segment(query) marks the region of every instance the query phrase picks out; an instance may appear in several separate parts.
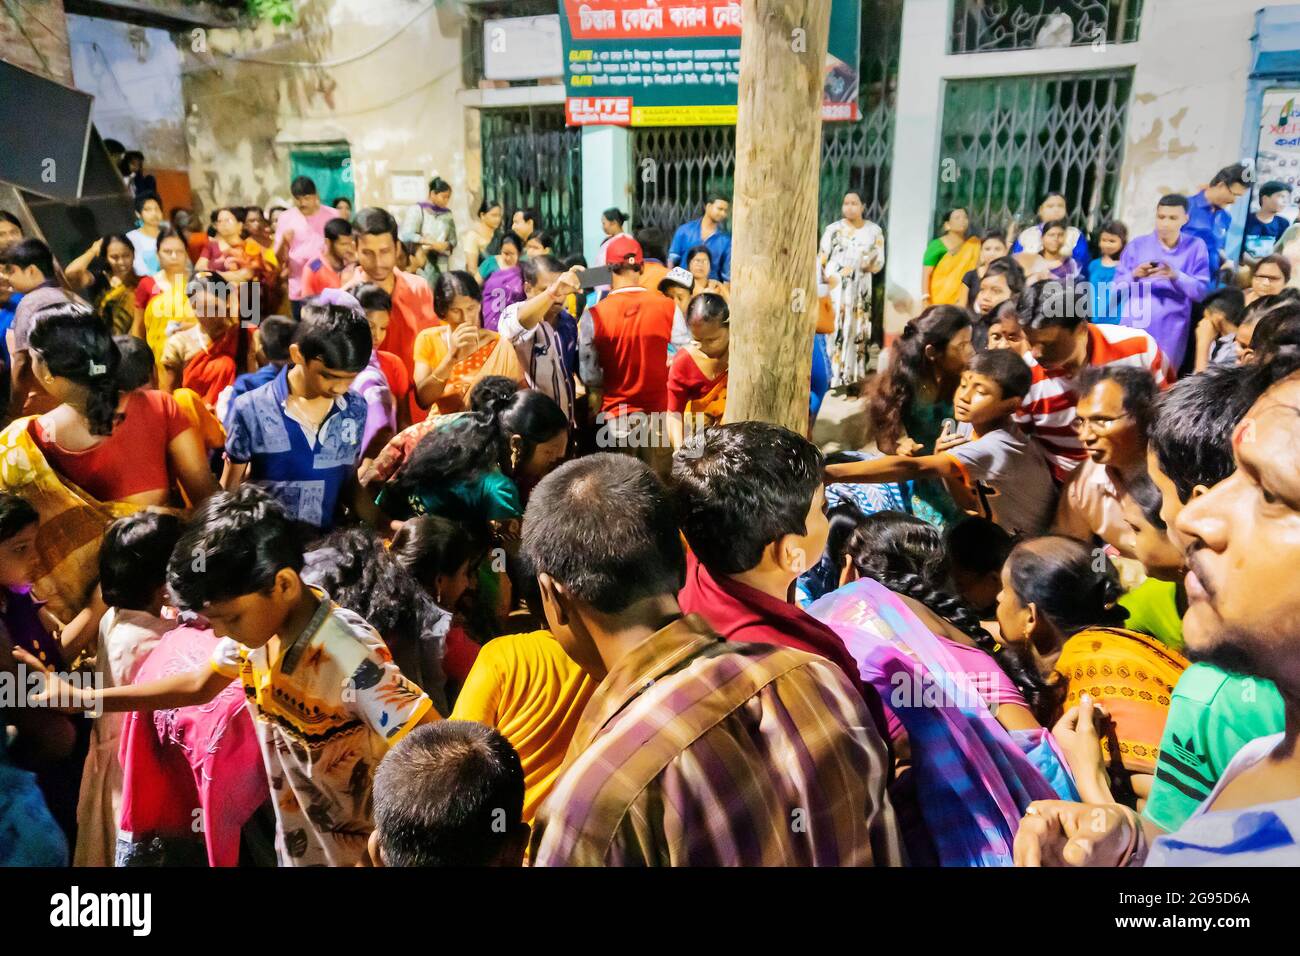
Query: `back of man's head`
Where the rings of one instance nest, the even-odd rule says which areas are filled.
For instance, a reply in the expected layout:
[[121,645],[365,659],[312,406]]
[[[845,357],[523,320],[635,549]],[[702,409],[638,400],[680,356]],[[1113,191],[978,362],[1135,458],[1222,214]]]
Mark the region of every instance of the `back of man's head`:
[[525,790],[524,774],[517,752],[499,732],[478,722],[449,720],[414,728],[385,755],[375,772],[373,792],[375,828],[372,854],[377,864],[395,867],[521,866],[529,829],[522,819]]
[[673,466],[673,489],[684,534],[697,559],[712,572],[727,575],[748,572],[761,562],[765,548],[787,535],[807,534],[806,521],[815,493],[822,483],[824,459],[817,446],[787,428],[750,420],[711,428],[676,454]]
[[568,462],[545,477],[532,492],[523,521],[522,550],[538,574],[544,574],[563,587],[568,596],[603,614],[618,614],[642,599],[677,594],[684,574],[684,559],[675,516],[665,488],[645,464],[627,455],[599,453]]
[[1019,314],[1022,327],[1029,332],[1051,328],[1075,329],[1090,318],[1090,289],[1087,283],[1063,283],[1058,280],[1051,279],[1029,286],[1022,296]]

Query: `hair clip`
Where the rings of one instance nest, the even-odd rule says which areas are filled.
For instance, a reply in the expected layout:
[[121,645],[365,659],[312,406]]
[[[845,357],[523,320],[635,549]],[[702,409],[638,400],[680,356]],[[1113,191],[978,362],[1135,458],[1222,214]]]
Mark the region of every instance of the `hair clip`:
[[103,375],[107,373],[107,366],[96,363],[92,360],[89,364],[89,375],[94,376]]

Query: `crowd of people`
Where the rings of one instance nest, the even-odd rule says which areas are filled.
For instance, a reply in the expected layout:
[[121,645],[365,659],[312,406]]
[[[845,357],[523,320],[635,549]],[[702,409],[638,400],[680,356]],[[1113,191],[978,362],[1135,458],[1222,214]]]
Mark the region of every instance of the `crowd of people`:
[[[885,265],[885,237],[854,190],[820,239],[808,426],[798,431],[752,420],[726,423],[732,269],[727,197],[716,193],[669,238],[606,209],[598,263],[558,256],[537,211],[483,200],[468,231],[457,233],[451,185],[434,176],[427,200],[402,211],[323,204],[310,178],[291,182],[292,208],[219,207],[201,229],[195,210],[167,210],[135,160],[123,167],[140,223],[63,264],[13,216],[0,212],[0,315],[9,392],[0,444],[0,674],[21,692],[0,700],[0,864],[129,866],[772,865],[1114,866],[1300,862],[1300,597],[1290,572],[1300,561],[1300,295],[1294,293],[1283,190],[1264,184],[1245,236],[1245,282],[1225,256],[1226,209],[1248,189],[1241,167],[1228,167],[1196,196],[1162,196],[1150,236],[1110,221],[1092,238],[1052,193],[1029,228],[974,234],[967,209],[953,209],[923,255],[925,302],[880,355],[873,352],[873,279]],[[809,438],[825,394],[861,395],[870,429],[854,449],[826,454]]]

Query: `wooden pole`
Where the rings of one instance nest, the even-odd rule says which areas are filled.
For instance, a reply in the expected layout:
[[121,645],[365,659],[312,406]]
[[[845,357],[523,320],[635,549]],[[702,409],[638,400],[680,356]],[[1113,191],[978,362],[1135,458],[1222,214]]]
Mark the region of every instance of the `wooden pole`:
[[824,66],[828,40],[830,0],[743,0],[733,224],[730,369],[725,421],[759,420],[779,424],[805,435],[808,425],[812,343],[817,305],[815,277]]

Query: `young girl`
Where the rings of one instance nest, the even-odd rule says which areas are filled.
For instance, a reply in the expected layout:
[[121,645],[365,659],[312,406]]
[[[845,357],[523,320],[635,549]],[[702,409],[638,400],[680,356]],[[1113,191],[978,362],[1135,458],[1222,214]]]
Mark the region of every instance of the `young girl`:
[[1023,252],[1017,257],[1025,272],[1028,285],[1050,279],[1067,282],[1080,275],[1080,266],[1072,257],[1066,245],[1069,226],[1063,219],[1043,224],[1041,231],[1041,247],[1039,253]]
[[1127,243],[1128,229],[1124,223],[1117,221],[1109,221],[1102,227],[1098,240],[1098,249],[1100,256],[1089,264],[1088,275],[1092,296],[1092,314],[1091,321],[1095,324],[1117,324],[1120,320],[1121,312],[1118,291],[1114,287],[1114,279],[1122,252]]
[[669,434],[674,449],[681,448],[684,438],[720,421],[725,410],[729,351],[729,310],[725,300],[719,295],[706,292],[692,298],[687,311],[687,321],[693,341],[678,352],[670,367],[668,385]]
[[[106,688],[134,683],[138,670],[163,634],[175,627],[175,621],[162,617],[167,564],[182,529],[177,516],[155,512],[141,512],[114,522],[106,531],[99,555],[100,586],[107,609],[100,623],[95,669]],[[118,758],[124,715],[103,713],[94,720],[77,809],[78,833],[74,861],[75,866],[110,866],[114,863],[122,801],[123,770]]]
[[973,307],[979,294],[981,282],[988,270],[988,266],[995,261],[1008,255],[1008,246],[1004,232],[998,230],[989,230],[982,235],[978,266],[965,274],[962,281],[967,291],[966,299],[960,304],[969,309]]
[[[1069,214],[1068,205],[1064,194],[1057,192],[1050,192],[1044,199],[1037,209],[1037,223],[1020,232],[1011,251],[1014,256],[1022,253],[1037,253],[1042,251],[1042,234],[1046,223],[1067,220]],[[1064,247],[1070,256],[1079,266],[1080,270],[1086,272],[1090,260],[1087,237],[1082,230],[1072,226],[1067,228]]]
[[[1115,796],[1133,801],[1132,774],[1154,774],[1155,763],[1173,688],[1189,663],[1155,639],[1121,628],[1127,612],[1117,603],[1122,593],[1114,567],[1107,560],[1099,571],[1095,551],[1073,538],[1049,536],[1022,542],[1013,549],[1003,569],[997,616],[1003,640],[1033,660],[1039,674],[1052,682],[1053,713],[1043,715],[1052,720],[1063,717],[1054,732],[1069,756],[1081,794],[1087,802],[1114,802],[1112,786],[1121,788]],[[1085,717],[1094,704],[1102,706],[1114,726],[1106,750],[1106,766],[1095,754],[1087,761],[1089,727]]]

